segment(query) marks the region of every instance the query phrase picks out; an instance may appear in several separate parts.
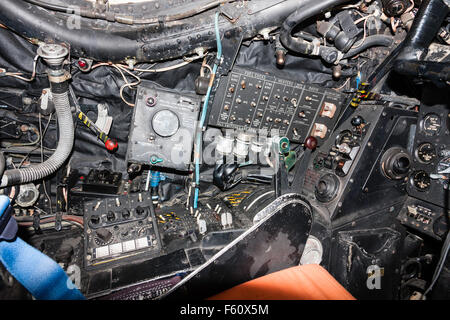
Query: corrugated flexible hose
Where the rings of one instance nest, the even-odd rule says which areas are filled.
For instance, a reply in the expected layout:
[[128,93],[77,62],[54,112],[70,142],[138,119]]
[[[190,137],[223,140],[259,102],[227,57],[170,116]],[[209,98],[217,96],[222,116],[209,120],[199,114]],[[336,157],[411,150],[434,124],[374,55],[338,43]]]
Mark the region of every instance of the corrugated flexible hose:
[[3,175],[0,187],[4,187],[12,185],[27,183],[33,181],[39,180],[52,174],[60,168],[68,158],[72,150],[74,143],[74,125],[67,91],[60,93],[56,93],[52,92],[53,100],[55,106],[60,136],[59,142],[56,150],[50,158],[41,164],[33,165],[27,168],[20,169],[6,170]]

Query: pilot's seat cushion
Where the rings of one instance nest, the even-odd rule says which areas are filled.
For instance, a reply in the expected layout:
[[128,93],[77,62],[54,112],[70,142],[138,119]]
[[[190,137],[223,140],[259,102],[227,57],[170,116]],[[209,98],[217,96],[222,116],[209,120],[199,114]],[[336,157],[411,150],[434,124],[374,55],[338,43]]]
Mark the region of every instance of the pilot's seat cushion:
[[341,284],[339,284],[336,280],[329,272],[319,265],[312,264],[294,267],[279,271],[244,283],[227,290],[210,298],[212,300],[356,300]]

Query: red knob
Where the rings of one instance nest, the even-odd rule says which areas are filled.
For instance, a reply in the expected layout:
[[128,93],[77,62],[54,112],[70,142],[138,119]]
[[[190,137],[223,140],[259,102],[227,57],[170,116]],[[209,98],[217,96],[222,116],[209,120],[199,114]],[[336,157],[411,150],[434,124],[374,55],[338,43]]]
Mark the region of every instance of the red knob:
[[107,150],[111,152],[115,152],[118,148],[118,144],[117,140],[113,139],[109,139],[105,142],[105,146]]
[[86,69],[88,65],[86,61],[84,59],[80,59],[79,61],[78,59],[78,66],[82,69]]
[[305,141],[305,147],[311,150],[315,150],[317,146],[317,139],[315,137],[309,136]]

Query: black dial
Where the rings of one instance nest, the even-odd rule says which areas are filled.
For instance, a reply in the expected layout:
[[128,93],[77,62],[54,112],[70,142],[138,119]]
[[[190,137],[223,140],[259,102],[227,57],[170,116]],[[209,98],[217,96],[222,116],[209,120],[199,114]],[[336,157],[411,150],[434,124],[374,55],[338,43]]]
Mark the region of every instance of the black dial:
[[441,122],[441,118],[436,114],[430,113],[425,116],[422,122],[421,129],[428,135],[433,135],[431,136],[437,135],[440,131],[442,126]]
[[423,143],[417,148],[416,153],[417,158],[423,163],[427,164],[431,163],[436,156],[436,150],[432,143]]
[[107,220],[110,222],[114,222],[116,220],[116,216],[114,212],[110,211],[107,214]]
[[92,225],[96,225],[100,223],[101,221],[100,217],[97,215],[93,215],[90,220]]
[[411,178],[411,182],[412,184],[417,190],[421,191],[425,191],[429,188],[431,184],[431,180],[429,174],[424,171],[417,171],[412,174]]

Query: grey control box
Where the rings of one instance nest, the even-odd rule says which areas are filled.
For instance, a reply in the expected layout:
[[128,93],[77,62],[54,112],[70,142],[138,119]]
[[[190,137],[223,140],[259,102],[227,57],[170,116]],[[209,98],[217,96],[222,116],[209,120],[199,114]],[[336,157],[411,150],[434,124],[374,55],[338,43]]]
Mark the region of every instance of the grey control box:
[[192,160],[192,153],[201,100],[198,96],[160,88],[149,84],[139,86],[130,132],[127,154],[127,162],[145,164],[182,171],[189,171]]

